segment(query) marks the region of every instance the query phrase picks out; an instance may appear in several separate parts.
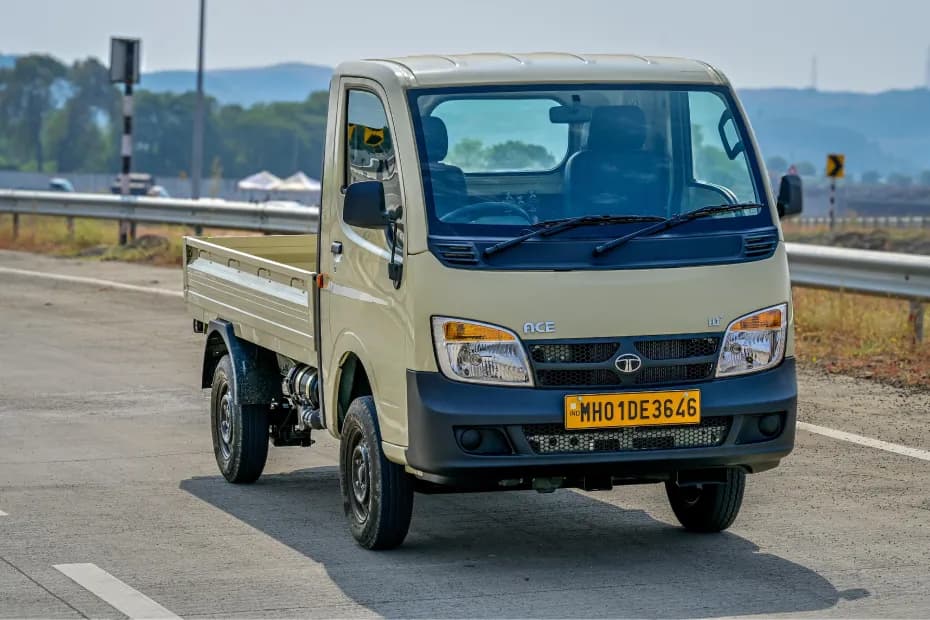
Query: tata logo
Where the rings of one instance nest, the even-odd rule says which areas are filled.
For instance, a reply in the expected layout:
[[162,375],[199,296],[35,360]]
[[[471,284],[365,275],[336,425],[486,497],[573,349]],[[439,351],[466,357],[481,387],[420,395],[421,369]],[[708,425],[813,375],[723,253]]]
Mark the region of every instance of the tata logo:
[[528,322],[523,325],[523,332],[527,334],[534,333],[552,333],[556,331],[556,329],[554,321],[544,321],[540,322]]
[[624,354],[615,359],[615,366],[620,373],[631,374],[637,372],[642,366],[642,361],[640,357],[634,354]]

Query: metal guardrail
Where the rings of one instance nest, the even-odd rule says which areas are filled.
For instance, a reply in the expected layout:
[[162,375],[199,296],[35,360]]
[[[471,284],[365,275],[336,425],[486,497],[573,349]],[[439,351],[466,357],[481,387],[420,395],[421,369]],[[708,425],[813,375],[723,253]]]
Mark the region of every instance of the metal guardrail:
[[126,197],[111,195],[0,189],[0,213],[26,214],[120,220],[143,223],[175,224],[196,227],[209,227],[280,233],[310,233],[316,231],[320,209],[295,203],[250,203],[208,199],[199,200],[144,197]]
[[[177,224],[195,227],[212,227],[266,232],[297,233],[315,232],[318,226],[319,208],[303,206],[296,203],[242,203],[208,199],[204,200],[174,199],[31,191],[0,190],[0,213],[27,214],[124,220],[147,223]],[[788,243],[787,248],[792,285],[898,297],[911,301],[911,315],[917,341],[923,337],[923,304],[930,300],[930,257],[905,254]],[[867,221],[888,218],[855,218]],[[911,221],[929,218],[896,218]]]
[[[857,227],[868,228],[930,228],[930,217],[920,216],[873,216],[869,217],[841,217],[833,218],[833,226],[837,228]],[[804,217],[791,220],[802,227],[831,226],[831,221],[829,217]]]

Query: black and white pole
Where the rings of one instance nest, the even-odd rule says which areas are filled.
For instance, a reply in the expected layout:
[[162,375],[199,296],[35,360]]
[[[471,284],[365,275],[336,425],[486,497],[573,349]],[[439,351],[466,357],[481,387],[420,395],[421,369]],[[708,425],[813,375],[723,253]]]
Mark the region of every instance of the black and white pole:
[[[120,151],[121,155],[120,192],[125,198],[131,194],[132,132],[133,104],[133,84],[138,83],[140,74],[141,43],[139,39],[131,39],[112,37],[111,42],[110,81],[114,83],[122,83],[124,87],[123,110],[123,129]],[[119,221],[119,245],[125,245],[130,239],[135,240],[135,224],[127,221]]]
[[829,214],[829,228],[832,232],[835,226],[835,214],[836,192],[836,179],[831,177],[829,203],[830,203]]
[[[133,101],[133,86],[131,82],[124,82],[123,111],[123,131],[121,141],[121,172],[120,183],[122,196],[127,197],[131,194],[132,133]],[[121,220],[119,232],[119,245],[126,245],[128,241],[135,241],[135,223]]]

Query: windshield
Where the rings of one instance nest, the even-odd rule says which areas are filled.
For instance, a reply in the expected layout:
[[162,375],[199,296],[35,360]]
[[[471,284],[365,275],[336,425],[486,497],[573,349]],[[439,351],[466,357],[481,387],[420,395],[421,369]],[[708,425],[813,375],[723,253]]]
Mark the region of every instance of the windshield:
[[[711,205],[762,202],[759,171],[741,120],[726,89],[700,86],[654,88],[641,86],[610,85],[604,86],[561,86],[477,87],[411,91],[410,100],[416,127],[431,234],[472,237],[516,235],[538,222],[583,216],[640,216],[668,218]],[[697,219],[675,230],[676,236],[710,230],[737,230],[773,224],[767,208],[749,208]],[[637,227],[628,221],[571,230],[569,237],[614,236]]]

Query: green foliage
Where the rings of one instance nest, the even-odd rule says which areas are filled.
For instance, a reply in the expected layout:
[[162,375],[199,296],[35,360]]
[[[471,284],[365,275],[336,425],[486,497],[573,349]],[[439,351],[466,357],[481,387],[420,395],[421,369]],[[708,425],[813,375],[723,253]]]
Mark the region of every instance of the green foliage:
[[894,173],[889,175],[887,179],[888,184],[901,187],[910,187],[913,183],[913,179],[911,176],[899,173]]
[[923,186],[930,186],[930,170],[923,170],[918,177],[918,183]]
[[817,169],[811,162],[807,161],[801,161],[795,165],[798,171],[799,175],[806,176],[815,176],[817,173]]
[[[24,170],[43,170],[50,167],[59,172],[117,172],[122,129],[121,94],[109,81],[108,71],[96,58],[79,61],[69,68],[46,56],[20,56],[13,68],[0,69],[0,167]],[[302,102],[261,104],[246,108],[236,105],[221,105],[209,96],[205,103],[205,164],[215,163],[226,174],[238,178],[266,168],[283,177],[300,169],[317,178],[321,171],[328,94],[317,91]],[[137,89],[135,96],[133,169],[161,176],[187,176],[191,168],[191,135],[195,105],[195,93],[156,93]]]
[[463,139],[455,144],[446,158],[446,162],[460,167],[464,170],[476,172],[491,171],[547,170],[553,168],[557,163],[553,155],[543,146],[511,140],[485,147],[481,141],[476,139]]
[[864,184],[869,184],[873,185],[879,183],[881,179],[880,173],[874,170],[864,172],[861,176],[861,182]]
[[789,164],[785,158],[778,156],[773,156],[766,159],[766,167],[770,173],[781,174],[787,171]]

